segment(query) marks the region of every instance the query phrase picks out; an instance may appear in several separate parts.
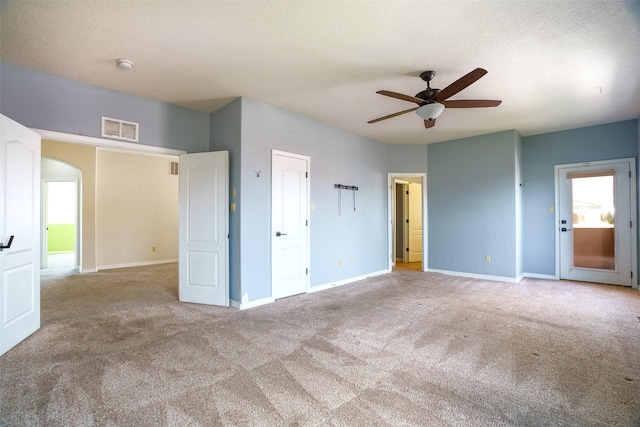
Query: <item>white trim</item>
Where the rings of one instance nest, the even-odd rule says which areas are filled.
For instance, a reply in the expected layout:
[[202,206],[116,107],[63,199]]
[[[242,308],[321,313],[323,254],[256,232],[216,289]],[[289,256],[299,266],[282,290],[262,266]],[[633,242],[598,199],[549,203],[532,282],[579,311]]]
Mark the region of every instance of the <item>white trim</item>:
[[428,271],[432,272],[439,273],[451,276],[465,277],[483,280],[498,281],[503,282],[514,283],[518,283],[524,275],[515,278],[513,277],[508,277],[488,275],[479,274],[462,272],[443,270],[435,269],[431,269]]
[[394,195],[395,187],[395,182],[407,177],[420,177],[422,186],[422,208],[423,226],[422,271],[428,271],[428,229],[427,180],[427,173],[408,173],[392,172],[388,174],[388,210],[387,214],[388,228],[387,263],[388,270],[391,271],[396,261],[393,255],[394,251],[393,226],[393,219],[395,203]]
[[103,270],[123,268],[142,266],[162,264],[173,263],[177,263],[179,259],[175,258],[176,259],[170,259],[151,261],[136,262],[132,263],[116,264],[100,266],[97,267],[97,270]]
[[338,281],[327,284],[321,285],[313,286],[309,289],[308,293],[312,293],[351,283],[373,277],[390,273],[392,270],[381,270],[375,272]]
[[554,275],[550,275],[531,273],[522,273],[521,278],[543,279],[544,280],[557,280],[555,276]]
[[80,144],[106,148],[119,149],[129,151],[170,155],[177,156],[186,153],[186,151],[161,147],[132,143],[124,141],[119,141],[80,135],[71,134],[53,131],[32,128],[32,130],[41,135],[42,139],[52,140],[60,142]]
[[155,153],[151,152],[139,151],[133,151],[129,149],[118,148],[114,147],[108,147],[96,146],[96,151],[103,152],[109,152],[124,153],[132,155],[137,155],[151,157],[164,158],[179,163],[179,155],[177,154]]
[[239,310],[243,310],[260,306],[268,304],[275,302],[274,298],[268,297],[257,300],[244,303],[239,303],[234,300],[230,300],[230,306]]

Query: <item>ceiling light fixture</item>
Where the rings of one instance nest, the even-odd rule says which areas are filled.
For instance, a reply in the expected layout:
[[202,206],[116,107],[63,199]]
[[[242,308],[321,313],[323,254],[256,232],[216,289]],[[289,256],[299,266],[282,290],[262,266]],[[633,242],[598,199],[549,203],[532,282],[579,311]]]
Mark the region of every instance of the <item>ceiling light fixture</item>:
[[418,108],[416,112],[419,116],[425,120],[429,120],[437,118],[444,110],[445,106],[440,103],[434,102],[432,103],[426,104]]
[[133,63],[132,61],[125,59],[118,59],[117,62],[117,66],[123,69],[128,70],[132,69],[134,64]]

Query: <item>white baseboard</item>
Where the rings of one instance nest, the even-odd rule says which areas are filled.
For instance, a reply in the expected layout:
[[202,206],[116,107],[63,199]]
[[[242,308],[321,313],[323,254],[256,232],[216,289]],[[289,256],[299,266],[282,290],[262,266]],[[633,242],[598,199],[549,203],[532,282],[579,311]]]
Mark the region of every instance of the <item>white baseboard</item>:
[[520,276],[523,278],[543,279],[546,280],[558,280],[558,278],[554,275],[550,275],[531,273],[524,273]]
[[97,270],[102,270],[122,268],[135,267],[139,266],[154,265],[159,264],[174,263],[178,262],[178,259],[165,259],[167,260],[146,261],[133,263],[117,264],[101,266],[97,266]]
[[350,278],[327,284],[314,286],[310,287],[307,292],[311,293],[324,290],[335,287],[351,283],[362,280],[367,278],[385,274],[390,273],[390,270],[379,270],[381,271],[374,272],[367,274]]
[[465,277],[478,279],[485,280],[506,282],[513,283],[519,283],[520,278],[500,276],[487,275],[471,273],[453,271],[434,269],[429,269],[429,272],[433,272],[453,276]]
[[240,303],[234,300],[230,300],[231,307],[241,310],[252,308],[259,306],[264,305],[275,302],[274,298],[268,297],[257,300],[244,303]]

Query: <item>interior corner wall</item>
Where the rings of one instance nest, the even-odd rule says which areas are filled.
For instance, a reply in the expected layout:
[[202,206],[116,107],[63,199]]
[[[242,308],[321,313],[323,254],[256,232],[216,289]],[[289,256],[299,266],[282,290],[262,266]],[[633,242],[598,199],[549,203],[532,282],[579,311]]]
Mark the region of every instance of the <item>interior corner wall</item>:
[[237,302],[241,301],[242,292],[241,271],[242,260],[240,256],[241,244],[241,233],[239,211],[241,211],[240,195],[242,194],[241,171],[241,124],[242,120],[241,99],[239,98],[210,114],[210,151],[229,151],[229,201],[236,204],[236,212],[229,212],[229,275],[230,299]]
[[[310,198],[316,209],[310,212],[310,286],[327,285],[387,269],[387,233],[386,148],[383,144],[296,114],[246,98],[241,98],[242,118],[241,168],[240,177],[242,183],[236,215],[240,215],[242,271],[242,292],[248,294],[250,301],[271,297],[271,157],[273,149],[310,156]],[[356,197],[356,211],[352,207],[351,194],[342,196],[343,205],[341,216],[338,212],[338,190],[334,189],[334,184],[353,185],[359,187]],[[349,260],[353,257],[354,262],[345,262],[340,267],[338,259]],[[256,171],[262,171],[258,177]]]
[[97,154],[96,205],[97,255],[98,269],[115,268],[158,263],[177,262],[178,256],[178,175],[170,175],[170,162],[179,160],[176,156],[162,156],[98,149]]
[[209,146],[209,115],[204,113],[138,96],[127,94],[26,68],[0,61],[0,112],[27,127],[93,137],[101,137],[101,116],[110,117],[139,123],[139,144],[184,150],[188,152],[207,151]]
[[92,146],[62,143],[43,139],[41,155],[47,157],[63,161],[74,166],[82,171],[81,207],[82,211],[81,224],[81,237],[82,241],[81,264],[81,272],[97,272],[96,248],[97,244],[96,235],[96,148]]
[[426,144],[386,144],[387,158],[387,173],[426,173],[428,162],[428,149]]
[[526,273],[555,276],[555,249],[555,213],[548,208],[555,206],[554,165],[626,158],[637,158],[640,146],[637,120],[625,121],[532,136],[523,138],[523,179],[527,181],[523,189],[523,268]]
[[523,140],[520,134],[515,131],[515,180],[514,184],[515,188],[515,208],[516,234],[515,238],[516,246],[516,277],[518,278],[522,276],[524,272],[523,261],[523,248],[524,244],[523,239],[523,211],[522,194],[525,184],[523,181],[522,173],[523,163]]
[[[514,188],[516,177],[516,160],[517,134],[514,130],[428,145],[428,185],[429,269],[508,278],[516,278],[516,194]],[[486,254],[492,258],[490,262],[485,261]]]

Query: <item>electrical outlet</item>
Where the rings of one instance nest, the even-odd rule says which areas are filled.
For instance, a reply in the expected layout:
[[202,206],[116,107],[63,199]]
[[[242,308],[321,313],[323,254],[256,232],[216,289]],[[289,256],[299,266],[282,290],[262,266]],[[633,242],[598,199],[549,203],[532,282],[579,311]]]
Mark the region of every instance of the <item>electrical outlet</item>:
[[311,203],[310,208],[311,211],[315,211],[315,204],[313,203]]
[[485,255],[485,262],[491,262],[491,256],[489,255]]
[[156,246],[152,246],[152,252],[156,252]]
[[341,259],[339,259],[339,266],[342,266],[343,264],[343,260]]
[[554,213],[554,207],[555,206],[551,205],[549,206],[548,207],[548,212],[550,213]]

